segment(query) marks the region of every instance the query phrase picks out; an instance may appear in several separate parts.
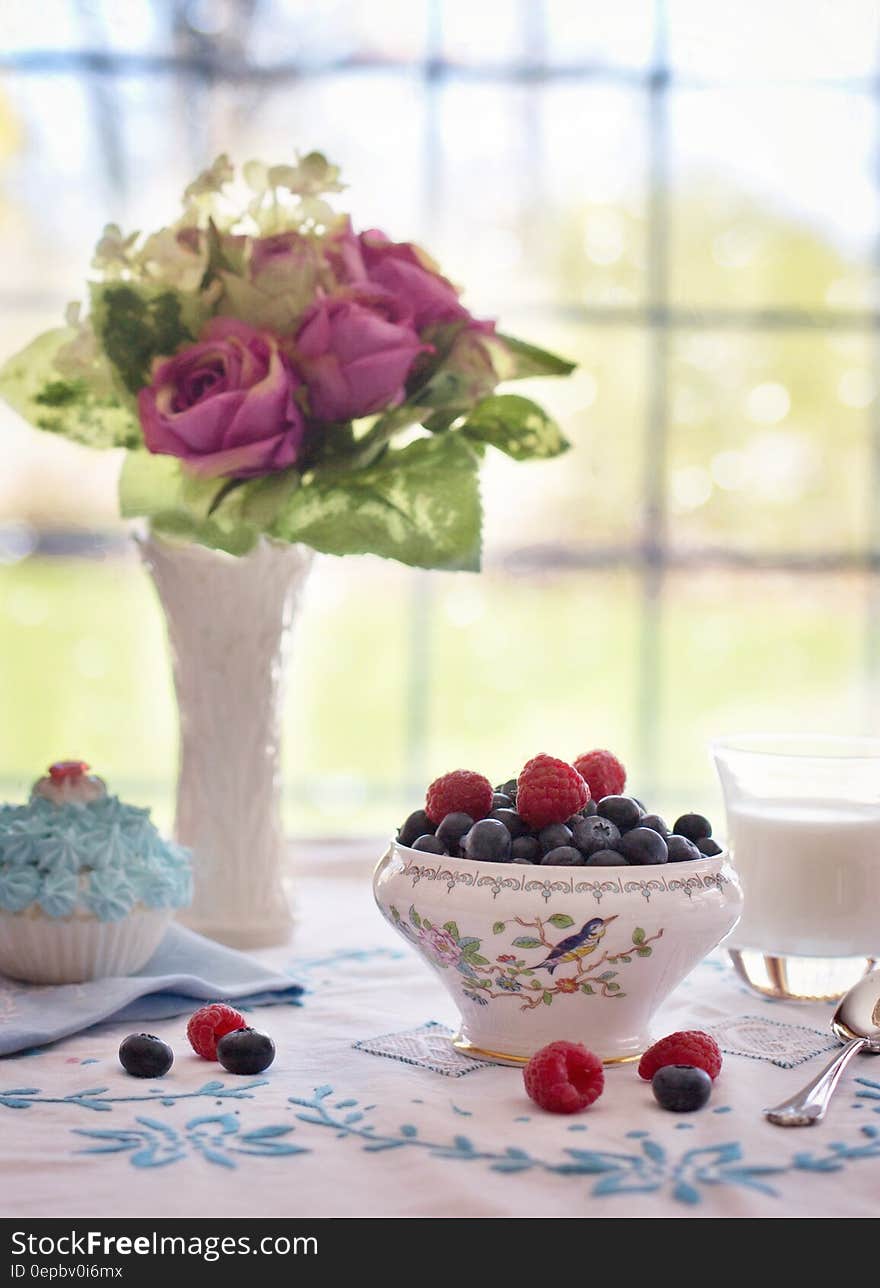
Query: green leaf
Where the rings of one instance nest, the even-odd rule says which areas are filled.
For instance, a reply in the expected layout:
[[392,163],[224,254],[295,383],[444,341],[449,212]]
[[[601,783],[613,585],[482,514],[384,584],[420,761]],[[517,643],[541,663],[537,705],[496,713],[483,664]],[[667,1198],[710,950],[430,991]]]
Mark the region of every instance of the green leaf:
[[47,432],[60,434],[85,445],[100,448],[136,446],[143,442],[140,427],[135,411],[113,396],[98,398],[83,381],[59,378],[55,363],[59,351],[73,339],[75,332],[69,328],[59,328],[41,334],[24,349],[10,357],[0,371],[0,396],[32,425]]
[[408,914],[410,922],[417,928],[421,928],[422,924],[422,920],[420,916],[413,906],[411,906]]
[[633,957],[621,954],[619,960],[625,963],[631,963]]
[[510,354],[509,370],[503,370],[503,379],[513,379],[537,376],[562,376],[570,374],[575,370],[577,364],[567,360],[512,336],[498,334],[497,338],[503,342]]
[[616,977],[617,972],[613,971],[606,971],[601,974],[595,977],[598,981],[607,981],[612,979]]
[[301,486],[283,508],[271,528],[272,534],[286,540],[305,542],[321,552],[337,555],[370,553],[418,567],[479,570],[481,511],[478,483],[478,461],[471,447],[457,434],[418,439],[405,447],[387,451],[372,465],[353,472],[322,475],[320,471]]
[[636,953],[637,957],[649,957],[652,953],[652,948],[649,946],[637,948]]
[[620,989],[620,985],[616,983],[611,982],[606,984],[606,991],[610,993],[618,992]]
[[583,983],[581,986],[581,991],[586,994],[592,995],[594,994],[594,990],[591,985],[587,983]]
[[182,540],[193,541],[237,555],[246,554],[256,543],[260,534],[260,527],[240,520],[242,495],[250,484],[245,484],[227,500],[215,504],[230,482],[225,479],[202,479],[187,473],[177,458],[138,451],[126,453],[119,482],[120,511],[123,517],[141,517],[149,519],[153,530],[161,535]]
[[468,960],[477,966],[489,965],[488,959],[476,953],[468,954]]
[[643,943],[646,937],[646,933],[644,929],[640,927],[638,927],[632,931],[632,942],[635,944],[639,944]]
[[91,287],[92,319],[95,332],[108,358],[115,368],[124,387],[133,395],[149,381],[151,364],[155,357],[173,355],[181,346],[195,339],[209,313],[209,305],[197,294],[183,294],[164,285],[110,282]]
[[503,932],[506,923],[502,921],[498,921],[493,924],[493,934],[497,934]]
[[574,919],[566,914],[560,914],[558,913],[553,915],[548,919],[550,924],[559,929],[565,929],[574,925]]
[[523,936],[512,940],[513,946],[529,949],[533,948],[542,947],[542,943],[540,939],[533,937]]
[[458,925],[455,921],[449,921],[443,924],[443,928],[457,941],[459,940],[460,936]]
[[553,999],[553,995],[550,991],[544,990],[542,997],[542,1002],[547,1005],[551,1004]]
[[469,412],[460,432],[474,441],[491,445],[517,460],[548,459],[564,453],[570,446],[556,422],[536,403],[519,395],[503,394],[485,398]]

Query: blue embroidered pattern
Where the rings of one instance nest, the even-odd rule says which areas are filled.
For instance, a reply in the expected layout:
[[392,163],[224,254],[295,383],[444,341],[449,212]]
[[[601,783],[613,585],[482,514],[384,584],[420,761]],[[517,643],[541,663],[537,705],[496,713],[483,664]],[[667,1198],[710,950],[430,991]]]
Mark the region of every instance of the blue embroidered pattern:
[[267,1079],[259,1079],[241,1085],[227,1086],[222,1081],[209,1081],[194,1092],[171,1092],[158,1087],[152,1089],[152,1094],[125,1096],[108,1096],[106,1087],[88,1088],[63,1097],[44,1096],[37,1088],[15,1088],[0,1093],[0,1105],[12,1109],[26,1109],[37,1104],[61,1104],[97,1111],[109,1111],[114,1104],[129,1103],[151,1103],[171,1107],[179,1101],[204,1097],[210,1097],[216,1100],[229,1099],[253,1099],[253,1090],[269,1084]]
[[825,1154],[797,1154],[790,1162],[777,1166],[744,1164],[741,1146],[736,1142],[689,1149],[675,1157],[647,1132],[632,1132],[627,1135],[638,1142],[634,1153],[566,1148],[560,1161],[548,1160],[521,1148],[509,1147],[503,1151],[478,1149],[468,1137],[459,1134],[444,1142],[420,1138],[417,1126],[406,1122],[395,1131],[381,1132],[366,1119],[367,1107],[359,1109],[356,1101],[347,1100],[331,1106],[332,1086],[317,1087],[311,1099],[290,1098],[291,1103],[308,1112],[297,1113],[299,1121],[332,1130],[338,1138],[354,1137],[364,1142],[363,1151],[373,1153],[404,1147],[424,1148],[431,1157],[488,1164],[491,1171],[513,1174],[537,1169],[554,1175],[596,1176],[591,1192],[594,1197],[631,1193],[669,1193],[675,1201],[692,1206],[701,1202],[703,1188],[724,1185],[744,1187],[775,1198],[778,1192],[764,1179],[797,1170],[820,1172],[839,1171],[847,1162],[880,1158],[880,1128],[861,1128],[865,1143],[849,1146],[839,1142],[829,1145]]
[[130,1164],[142,1168],[155,1168],[180,1161],[190,1152],[198,1153],[211,1164],[228,1168],[237,1167],[234,1155],[269,1157],[307,1153],[307,1149],[281,1139],[295,1130],[288,1126],[266,1126],[244,1133],[233,1114],[194,1117],[180,1130],[151,1118],[136,1117],[136,1126],[126,1130],[74,1129],[74,1134],[99,1142],[75,1152],[86,1154],[128,1153]]
[[291,1098],[291,1102],[311,1112],[297,1114],[300,1121],[333,1129],[339,1137],[354,1136],[364,1141],[364,1151],[372,1153],[408,1146],[421,1147],[433,1157],[462,1161],[487,1163],[492,1171],[512,1174],[537,1169],[560,1175],[598,1175],[591,1192],[596,1196],[629,1192],[655,1192],[671,1182],[675,1199],[694,1204],[701,1198],[695,1183],[739,1183],[771,1194],[775,1193],[758,1178],[784,1169],[733,1167],[741,1158],[739,1146],[733,1144],[687,1152],[677,1164],[671,1163],[663,1147],[645,1136],[636,1155],[575,1149],[565,1149],[563,1161],[551,1162],[521,1148],[509,1147],[505,1151],[478,1150],[468,1137],[458,1134],[446,1143],[420,1138],[416,1126],[404,1123],[395,1133],[379,1133],[358,1109],[340,1116],[326,1105],[333,1088],[326,1086],[317,1088],[311,1100]]
[[[508,1174],[535,1173],[590,1178],[590,1192],[595,1198],[627,1194],[667,1195],[682,1205],[698,1205],[710,1187],[740,1187],[775,1199],[777,1192],[769,1179],[793,1173],[831,1174],[861,1161],[880,1160],[880,1126],[862,1126],[854,1142],[833,1141],[814,1151],[802,1151],[774,1165],[746,1163],[738,1141],[684,1149],[663,1144],[650,1131],[629,1131],[622,1150],[563,1148],[558,1157],[545,1157],[517,1146],[482,1149],[467,1136],[453,1132],[439,1139],[423,1137],[418,1126],[408,1121],[390,1129],[379,1127],[368,1117],[377,1107],[348,1096],[335,1101],[332,1086],[317,1087],[310,1098],[288,1097],[298,1122],[330,1131],[335,1139],[354,1139],[369,1155],[401,1148],[418,1148],[433,1158],[486,1165],[492,1172]],[[76,1154],[127,1156],[130,1164],[140,1168],[160,1168],[196,1154],[215,1167],[236,1168],[242,1158],[293,1156],[313,1151],[287,1139],[295,1129],[292,1125],[268,1124],[247,1131],[236,1113],[222,1112],[190,1118],[180,1127],[142,1113],[145,1106],[171,1108],[181,1101],[212,1097],[216,1102],[254,1100],[256,1090],[270,1084],[266,1078],[238,1084],[212,1080],[193,1091],[177,1092],[157,1086],[146,1094],[111,1096],[107,1087],[91,1087],[63,1096],[50,1096],[28,1087],[0,1091],[0,1106],[14,1110],[43,1105],[68,1105],[74,1108],[106,1113],[116,1105],[137,1104],[143,1109],[130,1125],[111,1129],[70,1129],[87,1143]],[[880,1114],[880,1082],[858,1077],[856,1094]],[[458,1118],[471,1116],[471,1111],[449,1100],[450,1113]],[[529,1116],[518,1116],[513,1122],[529,1122]],[[589,1130],[582,1123],[569,1130]]]
[[875,1106],[871,1107],[875,1113],[880,1113],[880,1082],[864,1078],[858,1078],[854,1081],[859,1085],[869,1089],[856,1092],[857,1098],[874,1100],[879,1103]]

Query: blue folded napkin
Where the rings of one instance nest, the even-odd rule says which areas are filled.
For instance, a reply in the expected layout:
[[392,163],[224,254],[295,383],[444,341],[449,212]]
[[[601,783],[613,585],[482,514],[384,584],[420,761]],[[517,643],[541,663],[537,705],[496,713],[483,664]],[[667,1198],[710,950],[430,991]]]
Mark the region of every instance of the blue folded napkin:
[[245,955],[204,938],[174,923],[153,955],[138,974],[67,985],[28,985],[0,977],[0,1057],[49,1044],[104,1021],[138,1022],[169,1017],[194,1010],[193,1001],[233,1001],[240,1006],[298,1002],[303,988],[289,977],[277,974]]

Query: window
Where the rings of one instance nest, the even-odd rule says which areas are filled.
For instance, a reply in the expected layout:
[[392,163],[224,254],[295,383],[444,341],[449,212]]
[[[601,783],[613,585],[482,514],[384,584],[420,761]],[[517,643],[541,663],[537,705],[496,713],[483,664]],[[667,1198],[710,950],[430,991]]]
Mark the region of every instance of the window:
[[[751,727],[875,732],[880,658],[877,241],[877,7],[867,0],[706,6],[697,0],[483,0],[321,0],[24,4],[10,2],[0,88],[0,208],[7,268],[0,290],[0,346],[5,354],[53,320],[77,293],[102,221],[134,228],[162,221],[191,173],[218,151],[273,158],[316,145],[343,164],[357,221],[425,242],[481,311],[580,362],[573,379],[541,387],[577,445],[560,461],[521,468],[496,459],[486,473],[487,541],[483,576],[422,574],[376,561],[319,561],[299,628],[286,717],[288,823],[298,832],[385,832],[434,774],[464,762],[504,780],[538,749],[573,755],[594,744],[614,746],[630,766],[633,788],[667,809],[712,806],[715,791],[704,745],[711,734]],[[113,515],[113,461],[37,435],[3,412],[0,442],[0,781],[11,790],[57,754],[85,754],[124,790],[169,812],[175,754],[174,709],[158,607]]]

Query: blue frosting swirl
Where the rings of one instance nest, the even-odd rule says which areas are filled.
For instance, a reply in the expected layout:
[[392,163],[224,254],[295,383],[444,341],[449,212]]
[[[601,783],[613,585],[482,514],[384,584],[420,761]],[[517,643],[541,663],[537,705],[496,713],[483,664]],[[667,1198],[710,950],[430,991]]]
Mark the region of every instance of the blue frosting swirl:
[[57,804],[39,797],[24,805],[0,805],[0,909],[17,913],[35,903],[48,917],[69,917],[77,908],[91,912],[99,921],[120,921],[139,904],[155,909],[185,907],[192,899],[191,859],[188,850],[162,838],[146,810],[107,796],[93,802]]

